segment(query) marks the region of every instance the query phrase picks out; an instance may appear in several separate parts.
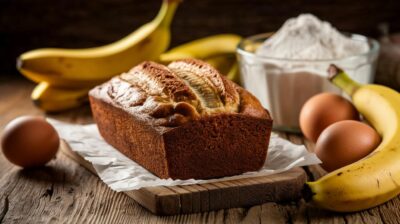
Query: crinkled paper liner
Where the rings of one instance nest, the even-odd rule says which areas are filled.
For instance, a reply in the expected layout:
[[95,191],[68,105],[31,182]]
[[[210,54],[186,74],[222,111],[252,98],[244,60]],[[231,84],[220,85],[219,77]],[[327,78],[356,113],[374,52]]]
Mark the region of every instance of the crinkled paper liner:
[[215,179],[205,180],[192,179],[184,180],[161,179],[127,157],[105,142],[99,133],[96,124],[81,125],[66,123],[52,119],[47,120],[55,127],[61,138],[67,142],[73,151],[77,153],[92,164],[100,178],[112,189],[119,192],[122,191],[136,190],[144,187],[161,186],[185,185],[207,183],[251,177],[270,175],[286,171],[295,167],[304,166],[321,163],[315,154],[307,151],[305,147],[301,145],[295,145],[273,133],[270,140],[267,159],[263,167],[258,172],[249,172],[239,175]]

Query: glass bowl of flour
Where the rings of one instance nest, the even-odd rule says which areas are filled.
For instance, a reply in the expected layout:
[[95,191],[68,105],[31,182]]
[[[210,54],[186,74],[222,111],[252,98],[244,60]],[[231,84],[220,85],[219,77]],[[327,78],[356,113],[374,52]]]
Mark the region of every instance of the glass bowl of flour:
[[360,35],[339,32],[327,22],[322,21],[310,14],[303,14],[295,18],[289,19],[277,32],[260,34],[246,38],[240,43],[237,49],[237,55],[239,63],[242,82],[245,88],[258,98],[265,108],[269,110],[273,119],[275,130],[294,132],[300,132],[299,123],[299,113],[304,103],[313,95],[323,92],[334,92],[341,95],[341,91],[327,80],[327,70],[330,64],[335,64],[343,69],[355,80],[361,83],[371,83],[374,77],[379,49],[379,44],[376,40]]

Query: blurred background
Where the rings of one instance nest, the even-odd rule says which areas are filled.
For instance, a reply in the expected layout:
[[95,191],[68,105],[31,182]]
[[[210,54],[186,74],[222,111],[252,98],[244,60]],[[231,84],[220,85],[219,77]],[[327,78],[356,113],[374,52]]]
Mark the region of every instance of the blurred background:
[[[39,0],[0,0],[0,76],[20,76],[15,68],[16,57],[23,52],[34,48],[49,47],[78,48],[96,46],[112,42],[128,34],[144,23],[150,21],[156,14],[161,4],[161,0],[101,0],[91,1],[75,0],[61,1]],[[390,28],[390,32],[400,31],[400,1],[362,0],[329,0],[325,1],[311,0],[289,0],[285,1],[271,0],[196,0],[184,0],[177,11],[172,27],[172,47],[197,38],[219,33],[235,33],[245,36],[276,30],[282,25],[284,21],[301,13],[312,13],[324,20],[329,21],[340,30],[358,33],[377,38],[380,34],[379,26],[386,24]]]

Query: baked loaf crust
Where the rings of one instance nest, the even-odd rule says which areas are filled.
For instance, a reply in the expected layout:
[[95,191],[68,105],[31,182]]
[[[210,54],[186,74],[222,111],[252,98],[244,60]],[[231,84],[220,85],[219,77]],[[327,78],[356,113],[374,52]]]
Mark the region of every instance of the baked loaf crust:
[[89,94],[92,111],[100,132],[106,141],[127,156],[161,178],[186,179],[206,179],[239,174],[249,171],[255,171],[261,168],[265,161],[268,147],[272,121],[268,111],[264,109],[256,98],[247,91],[226,79],[207,63],[193,59],[187,59],[174,62],[166,66],[152,62],[145,62],[135,67],[128,72],[116,77],[105,83],[92,89]]

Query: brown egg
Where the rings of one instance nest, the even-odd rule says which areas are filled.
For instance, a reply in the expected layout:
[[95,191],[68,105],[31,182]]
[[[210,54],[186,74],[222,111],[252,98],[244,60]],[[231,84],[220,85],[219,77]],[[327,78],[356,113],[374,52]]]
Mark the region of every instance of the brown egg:
[[331,125],[324,130],[319,137],[315,147],[315,152],[322,162],[321,166],[328,172],[332,171],[357,161],[363,158],[375,149],[379,144],[381,140],[380,136],[373,128],[362,122],[350,120],[346,120],[337,122]]
[[15,119],[8,123],[3,132],[1,143],[2,150],[6,158],[11,162],[22,167],[33,167],[45,165],[49,161],[54,158],[58,150],[59,144],[59,137],[55,129],[42,117],[28,116],[23,116]]
[[305,137],[315,143],[323,130],[330,125],[336,122],[344,120],[359,120],[359,116],[358,112],[351,102],[339,95],[331,93],[322,93],[312,97],[304,104],[300,113],[300,127]]

